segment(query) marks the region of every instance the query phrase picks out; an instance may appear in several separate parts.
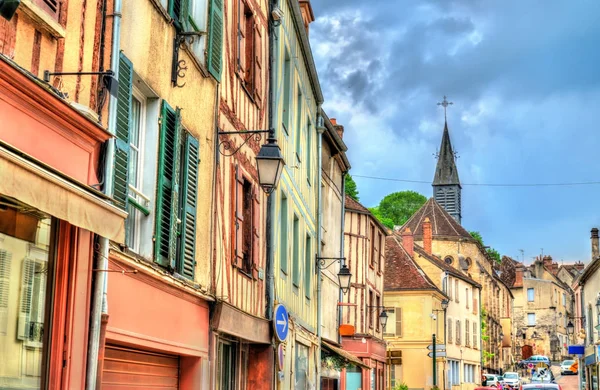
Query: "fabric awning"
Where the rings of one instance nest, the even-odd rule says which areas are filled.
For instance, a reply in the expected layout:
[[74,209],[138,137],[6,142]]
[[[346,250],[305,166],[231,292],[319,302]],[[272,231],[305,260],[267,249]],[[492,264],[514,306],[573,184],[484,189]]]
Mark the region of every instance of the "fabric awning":
[[336,354],[345,359],[349,362],[355,365],[365,368],[371,368],[366,364],[356,356],[344,350],[329,343],[325,341],[321,341],[324,348]]
[[0,194],[15,198],[52,216],[66,221],[75,226],[85,229],[119,243],[124,243],[126,212],[110,204],[84,188],[66,180],[33,162],[26,159],[0,146]]

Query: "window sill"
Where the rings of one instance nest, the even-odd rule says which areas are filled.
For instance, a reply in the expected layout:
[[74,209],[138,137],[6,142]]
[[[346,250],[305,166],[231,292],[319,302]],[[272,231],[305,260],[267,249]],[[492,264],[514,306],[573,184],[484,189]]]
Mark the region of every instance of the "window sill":
[[52,16],[33,3],[32,0],[22,0],[19,9],[21,11],[35,22],[40,28],[40,29],[57,39],[65,37],[66,33],[65,28],[52,18]]
[[252,275],[252,274],[241,268],[238,268],[240,274],[247,278],[251,280],[255,280],[254,279]]

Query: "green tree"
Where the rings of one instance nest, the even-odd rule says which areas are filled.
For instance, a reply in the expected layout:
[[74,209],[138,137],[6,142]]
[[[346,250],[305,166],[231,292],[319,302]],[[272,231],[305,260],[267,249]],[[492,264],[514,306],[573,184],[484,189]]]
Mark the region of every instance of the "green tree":
[[382,199],[378,207],[379,212],[382,218],[389,219],[393,222],[394,225],[402,225],[420,208],[424,205],[427,200],[426,197],[414,191],[401,191],[399,192],[391,193]]
[[358,202],[359,200],[359,192],[357,188],[357,185],[349,173],[345,177],[345,193],[353,199]]
[[375,207],[369,208],[369,210],[382,224],[390,229],[394,229],[394,222],[392,219],[383,217],[379,209],[379,205]]
[[500,264],[502,260],[501,257],[500,253],[495,249],[491,247],[485,247],[483,239],[480,233],[476,231],[469,231],[470,235],[485,249],[487,253],[496,263]]

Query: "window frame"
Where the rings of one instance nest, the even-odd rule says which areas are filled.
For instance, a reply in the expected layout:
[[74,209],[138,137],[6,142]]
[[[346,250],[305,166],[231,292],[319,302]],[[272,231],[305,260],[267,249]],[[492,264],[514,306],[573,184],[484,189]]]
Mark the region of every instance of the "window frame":
[[289,273],[288,248],[289,226],[288,228],[289,220],[289,201],[287,196],[285,192],[281,190],[280,207],[280,229],[279,249],[280,265],[280,269],[283,274],[287,276]]
[[[527,313],[527,326],[534,327],[532,326],[536,326],[536,317],[535,313]],[[533,323],[531,323],[531,318],[533,318]]]
[[535,292],[534,288],[530,287],[528,288],[527,289],[527,301],[530,302],[535,302]]

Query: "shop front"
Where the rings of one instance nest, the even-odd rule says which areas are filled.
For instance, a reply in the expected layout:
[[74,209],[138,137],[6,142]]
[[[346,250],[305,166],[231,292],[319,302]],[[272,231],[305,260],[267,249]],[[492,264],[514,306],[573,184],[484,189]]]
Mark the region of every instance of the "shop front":
[[[598,354],[594,350],[594,353],[586,356],[585,359],[585,374],[586,390],[599,390],[598,383],[598,362],[596,354]],[[595,350],[597,346],[594,346]]]
[[119,389],[128,386],[132,388],[190,389],[207,388],[209,381],[209,298],[166,274],[120,252],[116,248],[110,251],[108,287],[108,317],[106,321],[103,347],[100,360],[102,390]]
[[31,75],[4,58],[0,58],[0,211],[0,388],[55,389],[80,389],[85,387],[89,319],[95,236],[102,236],[123,243],[125,213],[111,205],[108,199],[93,187],[99,183],[97,172],[100,145],[111,137],[107,132],[72,108],[69,104],[41,84]]
[[[386,389],[386,385],[385,381],[387,369],[386,362],[386,349],[385,342],[379,339],[372,337],[360,337],[354,336],[352,337],[344,337],[342,345],[344,350],[356,356],[362,360],[364,366],[360,372],[360,376],[362,381],[362,385],[364,389],[380,390]],[[355,388],[347,386],[350,381],[348,376],[349,370],[346,370],[346,380],[343,381],[342,388],[348,390]],[[358,370],[354,370],[357,372],[351,372],[353,379],[357,377]]]

